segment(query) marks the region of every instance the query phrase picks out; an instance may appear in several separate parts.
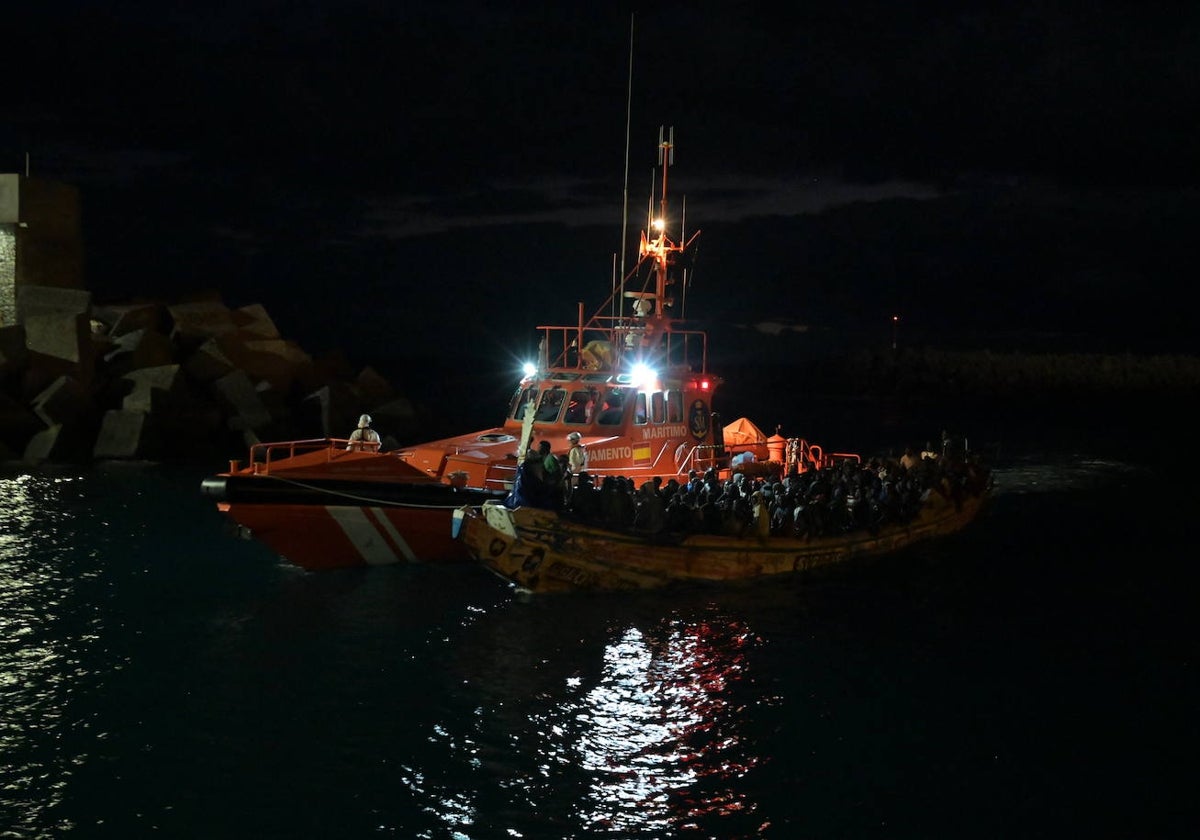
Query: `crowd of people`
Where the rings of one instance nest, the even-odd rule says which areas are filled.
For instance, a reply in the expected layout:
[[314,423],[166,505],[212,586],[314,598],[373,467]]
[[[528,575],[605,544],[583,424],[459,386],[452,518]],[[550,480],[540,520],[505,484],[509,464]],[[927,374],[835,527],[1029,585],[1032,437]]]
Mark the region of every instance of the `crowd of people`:
[[912,521],[933,492],[956,504],[983,491],[989,478],[985,467],[965,452],[908,449],[900,458],[846,459],[837,464],[778,477],[735,472],[723,481],[715,469],[690,473],[686,482],[655,477],[636,487],[632,479],[622,476],[605,476],[597,482],[585,469],[572,474],[566,456],[553,456],[546,441],[528,455],[507,503],[512,507],[530,505],[558,510],[581,522],[640,533],[707,534],[739,536],[819,538],[861,530],[872,533],[889,524]]

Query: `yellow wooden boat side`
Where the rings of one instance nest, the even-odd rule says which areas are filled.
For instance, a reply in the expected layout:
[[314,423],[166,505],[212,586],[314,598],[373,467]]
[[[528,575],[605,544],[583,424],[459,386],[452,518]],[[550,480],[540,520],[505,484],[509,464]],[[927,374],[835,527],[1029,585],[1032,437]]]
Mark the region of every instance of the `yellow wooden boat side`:
[[913,521],[886,525],[873,534],[862,531],[810,539],[779,536],[651,535],[615,531],[579,523],[552,511],[529,507],[512,509],[491,501],[478,510],[465,507],[455,513],[455,527],[460,538],[478,562],[522,589],[534,592],[594,591],[657,588],[685,581],[730,581],[796,573],[848,560],[890,553],[925,540],[958,532],[975,518],[986,501],[986,492],[954,502],[934,492]]

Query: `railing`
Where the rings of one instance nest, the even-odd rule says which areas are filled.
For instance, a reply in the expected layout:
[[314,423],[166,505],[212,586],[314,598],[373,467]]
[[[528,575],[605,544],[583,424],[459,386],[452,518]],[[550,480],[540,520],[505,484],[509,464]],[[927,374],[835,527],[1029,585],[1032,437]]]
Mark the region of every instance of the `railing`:
[[669,320],[626,318],[598,316],[584,326],[540,326],[545,344],[545,357],[540,361],[550,368],[578,370],[602,370],[621,371],[632,362],[671,367],[690,367],[694,373],[707,373],[707,335],[703,331],[676,328]]
[[705,444],[695,446],[685,458],[680,472],[685,473],[693,469],[702,473],[713,467],[718,473],[730,468],[731,459],[724,445]]
[[[255,474],[270,474],[271,462],[285,460],[301,455],[322,451],[326,451],[326,462],[331,462],[338,454],[354,451],[346,449],[350,442],[348,439],[323,438],[254,444],[250,446],[248,463]],[[230,472],[237,472],[238,462],[231,461]]]

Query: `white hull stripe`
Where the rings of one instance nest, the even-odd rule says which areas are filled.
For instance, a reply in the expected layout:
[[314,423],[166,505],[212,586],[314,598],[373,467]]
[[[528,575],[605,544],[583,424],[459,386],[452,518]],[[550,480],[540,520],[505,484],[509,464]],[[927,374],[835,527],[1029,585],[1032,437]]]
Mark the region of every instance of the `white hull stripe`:
[[[386,537],[391,537],[404,555],[410,561],[414,560],[415,556],[407,544],[378,508],[369,509],[344,506],[327,506],[326,510],[340,528],[359,554],[364,562],[370,565],[384,565],[397,563],[401,559]],[[387,536],[380,532],[378,524],[382,520]]]
[[409,562],[415,562],[417,559],[415,554],[407,542],[387,516],[380,508],[370,508],[372,513],[379,524],[398,549]]

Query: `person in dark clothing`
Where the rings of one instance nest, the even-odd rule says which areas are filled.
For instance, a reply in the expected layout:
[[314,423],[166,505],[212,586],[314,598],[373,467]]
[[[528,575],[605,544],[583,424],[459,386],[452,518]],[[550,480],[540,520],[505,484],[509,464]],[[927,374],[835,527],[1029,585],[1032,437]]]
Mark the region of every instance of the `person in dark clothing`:
[[561,507],[564,499],[564,472],[559,458],[552,453],[549,441],[543,439],[539,444],[538,455],[542,469],[542,491],[539,502],[540,506],[552,509],[557,509]]

